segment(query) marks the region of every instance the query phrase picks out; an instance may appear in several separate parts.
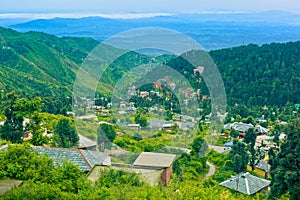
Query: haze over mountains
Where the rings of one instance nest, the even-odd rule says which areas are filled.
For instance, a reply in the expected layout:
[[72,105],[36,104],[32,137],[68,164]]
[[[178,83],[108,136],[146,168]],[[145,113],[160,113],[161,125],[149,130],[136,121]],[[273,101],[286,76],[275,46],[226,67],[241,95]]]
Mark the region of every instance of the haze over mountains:
[[161,14],[157,16],[145,15],[144,17],[136,13],[122,17],[122,15],[107,18],[96,16],[77,18],[66,18],[38,19],[23,23],[19,23],[11,18],[7,21],[3,17],[0,21],[1,24],[21,32],[34,31],[44,32],[60,36],[68,36],[91,37],[99,41],[103,41],[109,37],[120,32],[135,28],[146,27],[160,27],[173,29],[188,35],[200,43],[206,50],[225,48],[251,43],[260,44],[275,42],[281,42],[296,41],[300,39],[300,15],[279,11],[271,11],[267,12],[259,12],[255,13],[243,12],[226,12],[194,14],[175,14],[169,15],[165,14]]

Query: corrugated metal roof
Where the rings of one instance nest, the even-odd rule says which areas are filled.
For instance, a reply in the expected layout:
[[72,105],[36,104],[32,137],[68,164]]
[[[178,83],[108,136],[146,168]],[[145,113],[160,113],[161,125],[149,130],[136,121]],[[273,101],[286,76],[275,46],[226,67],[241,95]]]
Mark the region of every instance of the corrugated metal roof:
[[54,160],[54,165],[62,165],[63,161],[65,160],[73,163],[79,166],[80,169],[84,171],[88,171],[96,164],[102,164],[104,160],[108,157],[108,155],[104,153],[96,151],[80,150],[76,149],[58,148],[38,147],[34,147],[33,146],[34,150],[38,151],[41,155],[46,154],[51,158]]
[[168,154],[158,153],[148,152],[144,152],[140,154],[133,164],[133,165],[138,166],[145,166],[162,167],[170,167],[176,156],[175,154]]

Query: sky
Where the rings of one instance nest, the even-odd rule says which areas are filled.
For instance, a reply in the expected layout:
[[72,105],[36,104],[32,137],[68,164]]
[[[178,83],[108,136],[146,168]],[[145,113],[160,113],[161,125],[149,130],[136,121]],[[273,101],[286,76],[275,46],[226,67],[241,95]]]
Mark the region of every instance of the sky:
[[0,13],[14,13],[18,12],[29,13],[33,12],[42,13],[50,12],[55,13],[86,12],[84,13],[104,13],[108,14],[115,13],[120,13],[137,12],[142,13],[146,12],[165,13],[197,13],[207,11],[217,11],[221,10],[226,11],[256,11],[279,10],[300,14],[300,0],[52,0],[48,1],[36,0],[0,0]]

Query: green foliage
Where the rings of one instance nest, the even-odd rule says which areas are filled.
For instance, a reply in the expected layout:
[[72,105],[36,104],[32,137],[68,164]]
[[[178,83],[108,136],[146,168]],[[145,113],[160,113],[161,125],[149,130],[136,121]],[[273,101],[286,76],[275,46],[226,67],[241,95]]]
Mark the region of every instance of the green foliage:
[[11,92],[6,94],[3,101],[1,102],[3,107],[4,113],[5,117],[6,115],[6,120],[3,126],[4,127],[0,127],[0,137],[4,139],[10,141],[14,143],[22,143],[22,138],[24,133],[23,129],[24,129],[23,125],[23,121],[24,121],[22,113],[18,112],[21,110],[21,105],[17,104],[18,100],[18,98],[17,94],[13,91]]
[[173,169],[174,173],[178,176],[181,181],[186,180],[200,180],[207,171],[206,160],[205,158],[200,158],[200,157],[196,155],[192,155],[184,153],[184,154],[180,155],[182,156],[176,160],[173,164]]
[[117,137],[114,143],[120,147],[128,150],[132,152],[144,152],[142,151],[150,152],[157,151],[162,149],[171,142],[171,140],[167,138],[165,134],[163,134],[160,136],[156,137],[144,138],[137,140],[132,137],[132,136],[126,134],[121,137]]
[[142,127],[146,127],[148,124],[147,120],[148,118],[148,111],[142,108],[138,108],[136,112],[135,119],[134,119],[136,124],[138,124]]
[[124,187],[129,186],[143,186],[144,184],[140,179],[140,177],[135,173],[131,173],[120,170],[109,169],[105,169],[100,173],[100,177],[99,178],[96,182],[96,186],[100,188],[102,187],[106,187],[109,188],[113,186],[120,186]]
[[202,137],[198,136],[196,136],[193,141],[191,146],[192,148],[191,155],[194,155],[200,157],[204,157],[205,154],[208,148],[208,145],[207,144]]
[[0,167],[0,179],[4,179],[7,178],[12,179],[27,180],[31,179],[41,181],[44,179],[46,174],[50,172],[53,167],[53,163],[52,160],[45,156],[39,156],[38,153],[33,150],[30,146],[26,145],[25,146],[21,145],[9,145],[7,149],[8,150],[0,151],[0,160],[1,158]]
[[[24,194],[20,193],[19,195],[31,195],[31,192],[35,192],[46,185],[53,188],[49,194],[59,192],[65,192],[78,193],[83,178],[83,173],[78,167],[71,163],[64,162],[62,166],[54,167],[52,158],[51,160],[47,155],[41,156],[28,145],[9,145],[7,149],[0,151],[0,179],[15,179],[20,180],[29,181],[29,185],[34,185],[33,183],[37,184],[34,189],[29,191]],[[18,195],[18,191],[17,194],[10,194],[11,196]],[[42,193],[40,194],[47,195]]]
[[247,166],[249,159],[249,157],[246,150],[246,147],[244,143],[238,142],[235,141],[231,151],[229,153],[229,161],[226,163],[228,168],[233,171],[237,173],[239,173],[245,171],[246,171]]
[[116,132],[113,126],[112,126],[108,124],[102,124],[98,127],[97,131],[98,135],[97,137],[97,141],[98,147],[101,152],[104,152],[105,148],[109,148],[109,150],[112,146],[112,142],[115,140],[116,136]]
[[217,141],[216,141],[215,145],[220,146],[224,146],[224,144],[231,141],[231,139],[229,138],[222,137],[218,137]]
[[300,169],[299,165],[300,161],[300,119],[296,119],[293,123],[288,126],[286,130],[287,138],[281,145],[279,153],[274,157],[272,157],[271,162],[272,162],[271,169],[271,174],[272,178],[271,183],[271,190],[270,197],[273,198],[279,197],[284,194],[288,191],[291,199],[299,199],[300,181],[300,177],[299,173]]
[[230,132],[230,137],[234,138],[238,138],[240,134],[239,132],[234,129],[233,128]]
[[76,132],[74,127],[68,119],[60,119],[55,127],[54,132],[54,145],[60,147],[68,148],[76,146],[78,144],[79,138],[78,134]]

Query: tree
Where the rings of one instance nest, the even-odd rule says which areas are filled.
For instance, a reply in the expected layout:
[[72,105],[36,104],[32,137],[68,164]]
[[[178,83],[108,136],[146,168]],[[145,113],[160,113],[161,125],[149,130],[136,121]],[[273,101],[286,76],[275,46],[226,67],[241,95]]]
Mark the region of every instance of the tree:
[[237,130],[233,129],[230,131],[230,137],[234,138],[234,139],[238,138],[238,137],[240,134]]
[[76,129],[72,126],[71,125],[69,120],[64,118],[62,119],[60,119],[55,127],[54,132],[54,144],[59,147],[69,148],[77,145],[79,140],[79,137],[75,130]]
[[272,163],[271,168],[271,174],[272,178],[271,183],[271,190],[270,197],[272,198],[279,197],[288,191],[291,199],[299,199],[300,183],[300,164],[299,166],[300,160],[300,119],[298,118],[291,123],[286,129],[286,133],[287,137],[285,141],[281,144],[280,149],[277,155],[273,156],[271,160]]
[[148,116],[148,114],[147,110],[142,108],[138,108],[136,112],[135,119],[135,123],[140,124],[141,127],[146,127],[148,124],[147,120]]
[[245,144],[237,141],[234,141],[234,146],[233,144],[232,149],[229,154],[229,161],[225,163],[229,169],[237,173],[238,173],[237,178],[236,191],[238,191],[239,177],[239,173],[240,173],[246,170],[249,158],[248,154],[247,153]]
[[8,178],[11,179],[26,180],[45,181],[50,180],[49,177],[52,174],[51,171],[53,168],[53,160],[46,156],[41,156],[28,145],[14,144],[16,145],[9,145],[5,151],[0,151],[0,179]]
[[49,139],[48,137],[43,135],[44,134],[44,130],[41,127],[41,123],[42,121],[39,115],[37,114],[33,116],[30,121],[30,124],[27,126],[32,135],[32,139],[30,140],[31,144],[35,145],[36,146],[41,146],[49,143]]
[[208,146],[204,139],[199,136],[197,136],[193,141],[191,147],[192,145],[192,149],[191,154],[194,155],[201,157],[205,157],[204,156],[208,148]]
[[229,160],[231,160],[231,162],[228,162],[227,167],[228,167],[233,171],[237,173],[238,173],[242,172],[246,170],[249,158],[249,156],[247,153],[245,144],[240,142],[234,142],[234,146],[233,144],[232,149],[229,153]]
[[264,155],[261,150],[261,146],[259,146],[256,148],[255,149],[255,144],[257,136],[253,128],[249,128],[246,133],[244,139],[247,144],[247,148],[250,154],[249,163],[249,164],[251,167],[252,171],[254,171],[255,167],[262,158],[263,160]]
[[1,127],[0,132],[1,137],[14,143],[22,143],[22,137],[23,137],[26,130],[23,125],[24,117],[26,115],[30,117],[32,117],[37,114],[37,112],[41,111],[42,106],[41,99],[40,97],[36,97],[29,100],[30,99],[24,98],[19,98],[19,96],[14,92],[16,91],[13,91],[6,94],[3,100],[3,103],[4,113],[6,117],[6,120],[3,127]]
[[98,149],[103,153],[106,148],[110,148],[112,147],[112,143],[116,137],[116,132],[114,128],[111,125],[107,124],[102,124],[98,127],[97,132],[98,135],[97,139]]
[[0,137],[4,139],[12,142],[13,143],[22,143],[22,138],[24,134],[23,120],[24,122],[23,116],[19,111],[21,110],[19,105],[17,104],[18,98],[17,94],[13,91],[8,93],[7,93],[4,98],[2,105],[4,109],[4,115],[6,116],[6,120],[0,130]]

